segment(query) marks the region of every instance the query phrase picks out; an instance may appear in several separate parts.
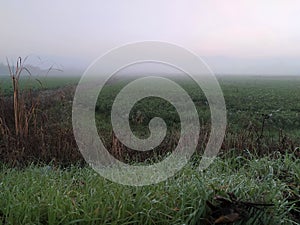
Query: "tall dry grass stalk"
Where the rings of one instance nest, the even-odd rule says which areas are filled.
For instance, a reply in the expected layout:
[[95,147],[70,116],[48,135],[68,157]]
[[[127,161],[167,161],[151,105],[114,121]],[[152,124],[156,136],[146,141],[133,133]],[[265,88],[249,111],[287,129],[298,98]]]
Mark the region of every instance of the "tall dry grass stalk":
[[24,66],[24,62],[26,61],[26,57],[23,63],[22,57],[18,57],[15,67],[10,65],[10,64],[7,58],[7,61],[10,78],[11,78],[13,90],[13,103],[14,117],[15,133],[16,137],[21,137],[19,138],[28,137],[29,122],[35,112],[35,110],[38,104],[38,99],[32,100],[34,99],[31,99],[31,103],[29,108],[26,107],[25,98],[25,94],[20,95],[20,89],[19,82],[22,72],[25,71],[31,76],[31,72]]
[[[29,88],[25,89],[21,88],[20,81],[24,72],[29,75],[30,79],[33,77],[30,71],[25,65],[26,57],[23,61],[20,56],[13,66],[7,60],[9,75],[11,79],[13,92],[12,96],[0,96],[0,162],[13,166],[25,166],[34,163],[45,163],[54,162],[61,165],[65,165],[78,162],[83,162],[82,157],[78,151],[72,130],[72,125],[70,120],[71,116],[71,101],[73,94],[72,90],[64,89],[60,91],[54,90],[47,94],[43,90],[34,91]],[[67,93],[68,98],[63,99],[56,96]]]

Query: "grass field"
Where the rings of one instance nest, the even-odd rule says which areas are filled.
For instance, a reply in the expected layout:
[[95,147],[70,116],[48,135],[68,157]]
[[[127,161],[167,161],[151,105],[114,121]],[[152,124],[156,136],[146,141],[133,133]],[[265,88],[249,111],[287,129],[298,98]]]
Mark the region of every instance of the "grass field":
[[[21,80],[21,91],[29,88],[43,90],[37,104],[34,96],[24,95],[22,112],[28,123],[27,129],[23,136],[15,135],[12,99],[6,97],[12,94],[10,78],[0,77],[0,99],[3,106],[0,110],[0,155],[2,160],[0,175],[0,224],[212,224],[218,220],[223,222],[237,216],[235,224],[299,224],[300,202],[300,139],[300,77],[220,76],[219,81],[223,91],[227,108],[228,124],[225,138],[219,156],[207,170],[200,172],[196,169],[199,161],[199,153],[195,155],[189,164],[175,176],[160,184],[141,187],[132,187],[119,185],[106,180],[82,163],[82,158],[78,151],[73,135],[71,120],[72,112],[72,97],[78,78],[52,77],[40,79],[42,86],[34,78]],[[178,138],[179,118],[174,108],[166,101],[155,98],[147,98],[134,106],[130,115],[130,123],[135,134],[141,137],[149,135],[148,121],[155,116],[161,116],[166,122],[170,131],[166,140],[157,150],[161,154],[172,151],[172,147]],[[110,109],[116,95],[129,81],[125,80],[121,82],[110,82],[101,92],[95,109],[98,132],[112,152],[122,150],[121,159],[132,163],[136,161],[135,155],[125,147],[118,145],[116,150],[112,144],[112,129],[110,121]],[[197,108],[202,128],[200,136],[201,143],[197,147],[198,153],[203,151],[210,129],[210,112],[204,95],[194,82],[184,80],[176,80],[189,93]],[[134,122],[139,111],[143,119],[141,123]],[[145,156],[137,155],[138,161],[144,162]],[[53,89],[49,94],[45,95],[45,89]],[[157,159],[150,154],[150,163]],[[237,199],[229,197],[232,192]],[[34,106],[34,111],[30,110]]]
[[[58,77],[50,76],[39,76],[41,77],[33,76],[24,76],[26,77],[21,77],[19,82],[20,84],[20,89],[30,89],[34,90],[49,89],[53,89],[63,87],[67,85],[74,85],[78,83],[79,79],[78,77],[71,77],[62,76]],[[7,96],[12,94],[13,90],[12,89],[12,82],[9,76],[3,76],[5,75],[1,76],[0,77],[0,91],[3,95]]]
[[217,159],[207,171],[200,173],[190,164],[174,177],[160,184],[142,187],[123,186],[106,180],[89,168],[72,167],[66,170],[61,170],[50,167],[39,167],[31,166],[21,171],[14,169],[2,167],[0,174],[1,179],[0,208],[0,224],[2,219],[2,224],[149,224],[210,224],[210,210],[207,206],[206,200],[214,202],[213,197],[217,195],[225,196],[229,192],[233,192],[240,200],[259,203],[271,203],[275,206],[264,206],[259,209],[240,206],[244,218],[235,224],[298,224],[290,214],[296,215],[297,211],[293,197],[299,196],[300,170],[299,165],[300,161],[287,155],[274,160],[266,157],[254,160],[241,157],[231,158],[225,160]]
[[[227,129],[227,133],[232,135],[249,130],[257,137],[262,136],[269,140],[278,140],[282,134],[297,140],[300,134],[300,77],[285,77],[249,76],[220,76],[219,80],[224,96],[226,103],[228,123]],[[171,127],[178,127],[179,122],[179,118],[173,106],[164,100],[152,98],[148,98],[137,103],[132,109],[130,118],[134,118],[138,111],[141,112],[144,119],[142,124],[135,124],[131,121],[132,129],[138,129],[137,134],[145,132],[150,119],[156,116],[161,116]],[[100,133],[105,133],[105,128],[110,134],[110,110],[116,96],[119,92],[128,82],[119,83],[105,86],[99,97],[96,109],[99,127],[102,129]],[[202,125],[206,125],[210,123],[210,110],[205,97],[200,88],[193,81],[179,80],[174,79],[186,90],[193,100],[198,111],[200,121]],[[262,119],[264,120],[263,134],[262,131]]]

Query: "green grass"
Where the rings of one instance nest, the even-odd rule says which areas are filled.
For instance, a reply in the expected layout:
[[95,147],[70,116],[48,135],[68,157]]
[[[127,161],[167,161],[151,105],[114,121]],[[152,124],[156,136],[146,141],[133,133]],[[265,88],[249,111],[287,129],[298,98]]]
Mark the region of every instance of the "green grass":
[[[191,162],[175,176],[160,184],[142,187],[132,187],[119,185],[106,180],[87,167],[82,168],[75,166],[68,169],[59,169],[47,170],[47,167],[30,166],[21,170],[2,166],[0,173],[0,224],[184,224],[203,224],[204,218],[208,218],[209,210],[206,204],[206,200],[212,201],[215,195],[226,196],[227,192],[232,192],[239,198],[245,201],[273,203],[275,207],[266,207],[264,214],[254,214],[249,210],[248,217],[236,224],[300,224],[293,216],[299,213],[299,203],[292,199],[296,196],[299,200],[300,168],[299,152],[297,159],[289,149],[286,155],[274,152],[272,156],[257,157],[247,151],[247,145],[241,149],[235,149],[218,159],[204,172],[200,173],[193,164],[197,159]],[[248,139],[238,139],[240,135],[251,131],[253,135],[259,135],[262,123],[262,114],[273,114],[270,118],[265,121],[264,138],[261,139],[262,145],[268,145],[268,139],[276,139],[281,131],[295,142],[294,147],[299,147],[300,123],[300,77],[220,77],[219,81],[224,93],[226,102],[228,119],[227,138],[237,142],[249,144]],[[140,101],[133,109],[129,118],[133,117],[138,110],[142,111],[145,120],[139,126],[131,122],[133,130],[136,134],[147,134],[147,127],[149,120],[155,116],[160,116],[165,119],[171,128],[177,128],[178,117],[172,106],[164,101],[153,98]],[[109,137],[111,128],[109,111],[115,96],[126,83],[106,85],[98,99],[96,110],[96,118],[101,134],[106,132]],[[52,89],[78,83],[78,78],[52,77],[40,79],[44,87],[32,78],[20,80],[22,88],[29,87],[33,89]],[[209,123],[210,114],[205,98],[194,82],[180,80],[180,84],[189,93],[195,104],[200,115],[201,123]],[[6,95],[11,94],[11,80],[1,77],[0,84],[1,91]],[[64,121],[64,115],[71,115],[70,110],[64,114],[59,111],[63,107],[59,103],[54,110]],[[255,142],[256,137],[249,141]]]
[[219,80],[221,86],[224,93],[228,113],[229,123],[231,126],[235,126],[239,129],[247,126],[250,121],[254,124],[260,123],[261,118],[261,114],[272,114],[266,125],[269,133],[275,132],[278,136],[278,130],[282,129],[291,135],[299,136],[300,118],[300,103],[299,99],[300,93],[300,77],[283,77],[285,76],[277,77],[258,77],[260,76],[246,77],[241,76],[239,77],[221,77]]
[[[300,77],[289,77],[243,76],[221,76],[218,79],[224,94],[226,103],[229,128],[236,132],[247,127],[251,123],[259,130],[260,124],[262,119],[261,114],[272,114],[272,117],[266,121],[266,134],[273,137],[278,137],[279,130],[283,130],[287,134],[296,138],[300,135],[299,127],[300,125]],[[142,111],[146,118],[143,125],[146,125],[153,115],[159,115],[167,121],[178,123],[178,116],[172,107],[166,101],[146,99],[139,102],[132,111],[133,116],[138,110]],[[113,101],[117,94],[128,82],[127,81],[114,84],[106,85],[99,96],[96,111],[99,125],[105,128],[109,127],[110,121],[110,112]],[[74,85],[78,83],[79,78],[75,77],[21,77],[20,82],[21,89],[28,88],[35,89],[52,89],[66,86],[67,85]],[[187,91],[193,100],[199,113],[201,121],[207,124],[210,120],[210,115],[209,108],[206,104],[206,99],[202,92],[194,82],[188,81],[177,80],[180,85]],[[9,76],[0,78],[0,94],[8,95],[12,94],[11,80]],[[36,78],[41,82],[42,86],[34,79]],[[164,111],[160,110],[163,106]]]
[[247,218],[235,224],[297,224],[290,215],[291,210],[295,210],[295,205],[287,200],[292,193],[299,195],[300,172],[299,165],[300,161],[289,155],[283,155],[275,160],[267,157],[261,158],[230,157],[224,160],[218,159],[203,173],[198,171],[190,163],[180,173],[166,181],[155,185],[139,187],[122,186],[104,179],[89,168],[82,168],[74,167],[64,170],[55,169],[49,170],[45,167],[39,167],[33,166],[20,170],[2,167],[0,174],[0,223],[5,224],[145,224],[198,224],[202,224],[209,212],[205,202],[207,200],[211,201],[215,195],[227,196],[224,193],[233,192],[239,199],[256,202],[273,203],[275,207],[266,207],[258,219],[255,213],[250,212]]
[[[21,90],[24,89],[40,90],[47,89],[53,89],[63,87],[67,85],[75,85],[79,82],[79,77],[68,77],[64,76],[60,77],[50,76],[21,76],[20,80],[19,81]],[[0,76],[0,94],[4,94],[5,96],[10,95],[13,93],[12,88],[12,82],[9,76]]]
[[[271,117],[265,121],[264,136],[270,138],[277,139],[281,131],[286,135],[297,141],[300,134],[300,77],[286,77],[282,76],[278,77],[256,76],[221,76],[218,79],[224,95],[227,111],[228,124],[227,131],[233,133],[239,133],[250,128],[259,136],[262,124],[262,114],[271,115]],[[139,133],[147,133],[147,127],[151,118],[158,116],[162,118],[172,127],[178,128],[179,118],[177,113],[174,108],[166,101],[153,98],[147,98],[138,102],[132,109],[130,116],[131,119],[139,110],[145,119],[138,129]],[[116,84],[110,84],[105,86],[102,90],[97,101],[96,112],[96,121],[102,133],[110,134],[111,130],[110,112],[114,99],[119,92],[129,81],[124,81]],[[210,111],[205,97],[203,93],[196,83],[189,80],[173,79],[186,90],[191,97],[197,108],[201,124],[206,124],[210,123]],[[131,123],[134,130],[137,124]]]

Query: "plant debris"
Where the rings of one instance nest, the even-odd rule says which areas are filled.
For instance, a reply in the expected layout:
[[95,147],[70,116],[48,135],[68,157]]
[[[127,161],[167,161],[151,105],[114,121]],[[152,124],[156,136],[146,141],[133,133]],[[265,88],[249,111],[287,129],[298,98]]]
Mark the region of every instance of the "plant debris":
[[233,193],[227,193],[229,198],[217,195],[213,198],[218,203],[215,205],[209,201],[206,201],[207,206],[211,209],[211,213],[209,217],[210,224],[230,224],[238,221],[244,219],[249,219],[249,217],[256,217],[255,220],[259,220],[259,216],[261,212],[264,212],[265,207],[271,207],[275,204],[263,203],[257,203],[239,200]]

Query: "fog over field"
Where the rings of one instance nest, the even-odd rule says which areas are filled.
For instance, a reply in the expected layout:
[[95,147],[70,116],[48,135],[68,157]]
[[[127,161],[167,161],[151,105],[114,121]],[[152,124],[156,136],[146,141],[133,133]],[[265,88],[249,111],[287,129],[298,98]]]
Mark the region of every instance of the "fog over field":
[[180,45],[194,52],[205,60],[215,73],[228,74],[263,74],[286,75],[298,75],[300,70],[300,21],[299,16],[300,2],[291,0],[281,1],[271,1],[247,0],[241,1],[231,0],[222,2],[215,0],[192,0],[187,3],[183,1],[155,1],[142,2],[137,0],[129,1],[90,1],[86,3],[79,1],[39,1],[35,0],[21,1],[2,1],[0,9],[1,21],[0,62],[5,63],[7,58],[12,61],[18,56],[30,56],[29,63],[44,68],[54,65],[66,71],[69,70],[84,71],[93,60],[113,48],[131,42],[147,40],[155,40],[168,42]]

